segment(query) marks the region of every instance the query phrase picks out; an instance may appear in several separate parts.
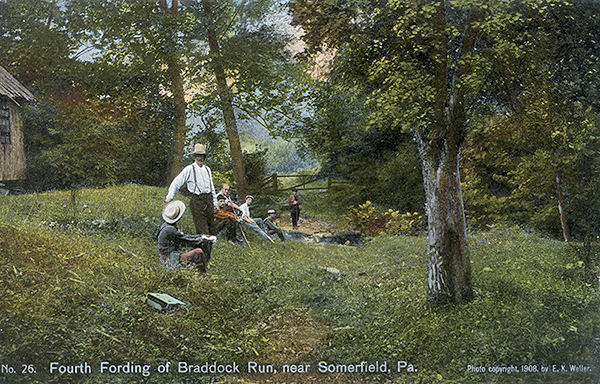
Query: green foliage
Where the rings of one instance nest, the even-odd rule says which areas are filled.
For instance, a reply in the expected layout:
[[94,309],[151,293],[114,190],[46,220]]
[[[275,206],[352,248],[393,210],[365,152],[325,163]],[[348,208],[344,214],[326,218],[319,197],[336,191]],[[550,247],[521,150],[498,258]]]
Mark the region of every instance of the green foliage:
[[[422,196],[414,177],[420,173],[409,155],[410,141],[403,138],[401,132],[418,132],[422,143],[432,148],[441,143],[457,145],[452,153],[461,153],[465,163],[465,185],[468,219],[481,226],[507,220],[558,235],[561,231],[556,201],[556,176],[561,176],[569,229],[580,240],[597,232],[595,196],[582,192],[596,189],[595,162],[586,153],[596,147],[597,113],[598,56],[597,46],[589,42],[598,40],[598,4],[594,2],[530,1],[515,2],[491,1],[481,4],[471,1],[444,2],[442,10],[437,2],[353,2],[333,1],[328,4],[294,1],[291,6],[295,22],[305,29],[304,41],[310,46],[305,52],[313,57],[325,47],[335,48],[336,53],[329,63],[330,70],[321,90],[314,98],[314,116],[306,123],[305,144],[321,157],[324,164],[344,176],[349,175],[367,186],[366,191],[376,195],[378,186],[407,185],[407,179],[414,188],[394,199],[394,208],[413,212],[420,206],[406,197]],[[389,166],[392,175],[404,170],[402,181],[385,179],[379,170],[392,163],[394,151],[402,156],[405,166]],[[387,138],[408,144],[401,147],[375,147]],[[368,200],[385,205],[377,196],[360,195],[359,203]],[[592,211],[581,210],[585,200],[594,202]],[[340,27],[337,23],[354,19],[363,21]],[[464,137],[469,139],[467,151],[459,152]],[[373,148],[377,149],[378,157],[368,152]]]
[[[50,1],[7,1],[0,5],[2,16],[0,45],[6,54],[1,63],[37,96],[38,101],[24,108],[26,133],[25,137],[28,157],[28,180],[26,187],[30,190],[43,190],[86,184],[103,184],[113,182],[138,182],[155,185],[163,182],[168,152],[170,148],[168,123],[170,108],[162,87],[162,71],[154,59],[143,62],[136,60],[103,60],[98,56],[94,62],[77,60],[91,49],[85,36],[93,30],[92,25],[82,26],[79,13],[76,17],[70,12],[80,4],[75,1],[60,5]],[[85,11],[93,13],[92,3],[85,3]],[[88,19],[90,23],[101,15],[95,14]]]
[[[249,1],[241,3],[228,0],[211,1],[212,20],[207,19],[203,2],[198,0],[181,1],[189,17],[195,21],[190,24],[190,29],[185,31],[187,37],[193,42],[200,41],[207,42],[209,31],[213,31],[218,36],[219,54],[218,64],[222,67],[227,77],[238,124],[245,120],[258,124],[275,134],[294,134],[287,131],[297,124],[303,109],[302,99],[306,90],[309,79],[292,58],[288,50],[293,37],[280,21],[283,15],[280,5],[273,1]],[[216,127],[223,128],[222,103],[214,77],[207,74],[206,68],[215,69],[215,58],[198,49],[192,55],[189,67],[190,75],[196,83],[201,84],[202,92],[197,92],[189,105],[191,113],[202,120],[201,126],[217,132]]]
[[387,208],[413,211],[421,208],[424,201],[421,166],[415,142],[406,134],[401,133],[394,127],[369,124],[368,117],[371,110],[364,106],[366,96],[361,88],[353,83],[347,86],[342,80],[335,78],[315,91],[312,97],[314,114],[305,120],[305,125],[297,130],[301,133],[301,142],[315,157],[322,164],[323,172],[351,181],[356,184],[349,204],[357,204],[369,200]]
[[400,234],[404,234],[412,232],[419,228],[423,225],[424,221],[423,215],[421,215],[416,212],[412,213],[408,212],[401,215],[398,211],[389,210],[385,214],[386,220],[385,233],[395,235]]
[[[197,1],[181,2],[179,12],[167,12],[161,8],[161,4],[123,0],[104,4],[76,0],[60,5],[50,1],[9,1],[1,3],[0,46],[6,54],[2,63],[39,97],[41,102],[30,108],[27,115],[29,160],[29,189],[36,190],[94,184],[133,182],[156,185],[163,183],[167,166],[181,159],[170,160],[170,150],[183,144],[184,132],[177,134],[183,121],[181,104],[173,101],[180,95],[172,91],[177,79],[172,76],[179,71],[184,75],[187,89],[202,89],[189,109],[206,119],[203,127],[208,133],[203,138],[221,154],[216,169],[225,172],[231,167],[227,148],[223,144],[224,134],[215,132],[222,122],[222,116],[214,116],[221,103],[206,69],[210,59],[199,47],[198,41],[206,41],[207,20],[194,12]],[[289,37],[265,18],[265,14],[276,12],[273,2],[228,3],[214,4],[228,74],[235,82],[237,108],[243,116],[251,116],[272,129],[293,117],[297,107],[294,94],[296,81],[303,74],[296,70],[285,48]],[[184,55],[188,59],[186,68],[178,68],[177,60]],[[79,61],[80,56],[87,53],[94,61]]]
[[268,149],[266,156],[266,174],[276,173],[283,174],[300,172],[312,166],[316,165],[309,155],[303,155],[301,151],[295,143],[291,141],[287,141],[281,138],[278,138],[266,141],[263,146]]
[[56,182],[61,186],[79,185],[84,183],[97,184],[117,183],[126,181],[150,184],[159,184],[162,180],[167,161],[166,148],[155,141],[160,132],[157,128],[161,121],[159,117],[149,113],[139,104],[140,100],[133,99],[134,104],[111,99],[97,100],[77,96],[65,99],[58,113],[54,118],[56,127],[51,134],[55,141],[54,145],[40,154],[40,162],[44,169],[49,169],[56,179],[45,178],[46,187]]
[[557,237],[563,236],[557,204],[559,180],[569,231],[572,237],[580,241],[600,234],[596,222],[596,214],[600,208],[595,194],[590,190],[596,190],[599,180],[597,159],[590,154],[597,151],[600,123],[595,112],[590,109],[585,110],[576,104],[566,108],[556,93],[541,92],[529,95],[537,101],[528,102],[510,118],[491,117],[470,133],[464,153],[464,185],[468,215],[474,223],[483,226],[505,221],[533,227]]
[[[148,378],[137,374],[110,376],[124,383],[190,382],[180,374],[158,375],[154,369],[163,362],[234,362],[258,361],[276,364],[331,362],[387,361],[393,372],[382,376],[341,375],[335,379],[349,383],[371,382],[410,383],[550,382],[597,383],[598,360],[593,342],[600,330],[598,287],[586,283],[584,267],[564,243],[528,235],[515,228],[498,228],[469,238],[476,298],[463,305],[433,306],[429,301],[424,284],[426,269],[424,258],[425,239],[417,236],[379,236],[357,247],[295,242],[271,244],[254,239],[252,249],[218,241],[208,273],[201,275],[192,270],[165,271],[159,267],[151,231],[145,220],[158,224],[164,189],[129,185],[80,190],[74,199],[68,191],[5,197],[0,208],[0,322],[0,352],[5,364],[17,365],[24,361],[40,366],[38,375],[17,377],[17,383],[49,382],[57,379],[45,370],[50,361],[87,362],[96,368],[100,362],[151,364],[152,372]],[[504,366],[571,364],[590,366],[592,373],[514,373],[509,375],[467,372],[467,365]],[[143,304],[147,292],[166,292],[190,305],[173,313],[157,313]],[[120,231],[110,226],[84,227],[67,221],[72,215],[74,203],[80,218],[122,223]],[[226,377],[194,376],[194,382],[234,382],[243,378],[232,375]],[[395,372],[397,361],[413,363],[418,372],[407,374]],[[86,377],[60,376],[83,382],[107,381],[96,372]],[[193,226],[188,213],[180,226],[188,233]]]
[[[68,56],[74,54],[78,48],[76,41],[62,28],[65,22],[63,12],[53,1],[43,0],[7,0],[0,4],[0,48],[3,53],[0,64],[18,79],[35,90],[43,93],[60,91],[74,63]],[[50,76],[55,81],[47,81]]]
[[269,149],[258,149],[253,152],[245,152],[243,156],[244,165],[246,172],[246,176],[249,187],[257,187],[265,176],[266,164],[266,155]]
[[370,201],[356,207],[349,207],[348,220],[351,226],[361,232],[373,235],[380,233],[385,227],[385,223],[383,215],[377,210]]
[[422,227],[424,221],[423,216],[416,212],[412,213],[409,212],[402,214],[398,211],[390,209],[382,214],[373,204],[370,200],[356,207],[349,207],[348,220],[351,226],[360,232],[372,235],[382,234],[397,235],[401,234],[414,233]]

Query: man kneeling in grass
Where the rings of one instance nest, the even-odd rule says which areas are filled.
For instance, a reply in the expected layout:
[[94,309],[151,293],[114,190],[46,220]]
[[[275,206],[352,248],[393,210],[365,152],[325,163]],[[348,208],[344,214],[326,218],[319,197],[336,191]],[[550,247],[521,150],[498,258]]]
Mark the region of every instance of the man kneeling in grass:
[[[210,259],[210,254],[212,249],[212,245],[216,240],[216,236],[195,235],[185,234],[177,228],[176,224],[184,214],[186,207],[182,201],[176,200],[167,204],[164,208],[162,213],[162,217],[164,221],[159,230],[157,236],[157,247],[160,260],[164,268],[171,269],[181,266],[186,267],[196,267],[201,272],[205,272]],[[178,248],[182,245],[193,247],[193,249],[185,252],[180,252]]]

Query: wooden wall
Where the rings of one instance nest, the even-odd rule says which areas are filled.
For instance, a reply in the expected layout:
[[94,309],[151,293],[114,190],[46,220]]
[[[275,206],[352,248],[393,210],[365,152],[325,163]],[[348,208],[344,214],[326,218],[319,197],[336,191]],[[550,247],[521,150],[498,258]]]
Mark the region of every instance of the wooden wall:
[[21,114],[20,107],[9,99],[5,98],[0,98],[0,108],[8,106],[10,117],[10,143],[4,143],[0,142],[0,181],[24,180],[26,176],[26,163],[24,143],[24,135],[23,122]]

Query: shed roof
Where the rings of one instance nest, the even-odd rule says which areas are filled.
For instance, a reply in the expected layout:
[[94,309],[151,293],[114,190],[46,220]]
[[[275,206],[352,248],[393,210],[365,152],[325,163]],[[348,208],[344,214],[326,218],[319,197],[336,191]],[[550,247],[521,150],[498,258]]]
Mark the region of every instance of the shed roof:
[[15,99],[23,99],[26,101],[35,101],[36,99],[30,91],[28,90],[9,73],[0,65],[0,95],[8,96],[11,100],[16,101]]

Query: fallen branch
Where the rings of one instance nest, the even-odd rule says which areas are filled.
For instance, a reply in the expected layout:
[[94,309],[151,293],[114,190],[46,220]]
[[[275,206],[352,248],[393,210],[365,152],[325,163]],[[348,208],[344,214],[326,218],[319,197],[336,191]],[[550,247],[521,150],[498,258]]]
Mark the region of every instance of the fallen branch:
[[122,341],[121,341],[117,338],[113,336],[98,329],[96,329],[97,332],[105,336],[118,342],[122,344]]
[[62,259],[64,260],[70,260],[78,258],[88,254],[90,252],[85,252],[81,254],[79,254],[79,255],[67,258]]
[[126,249],[120,245],[118,246],[124,251],[132,255],[137,258],[141,258],[139,256],[132,252]]

